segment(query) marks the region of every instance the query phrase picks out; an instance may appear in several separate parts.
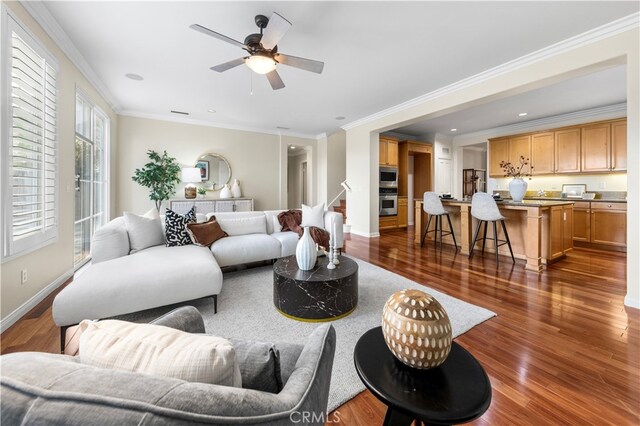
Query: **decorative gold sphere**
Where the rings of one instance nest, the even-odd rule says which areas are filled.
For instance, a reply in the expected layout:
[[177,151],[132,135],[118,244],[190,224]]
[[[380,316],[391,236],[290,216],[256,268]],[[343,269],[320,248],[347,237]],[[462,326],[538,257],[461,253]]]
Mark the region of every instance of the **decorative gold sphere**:
[[436,367],[443,363],[449,354],[452,340],[452,329],[448,315],[440,303],[430,295],[418,290],[407,289],[394,293],[385,304],[382,316],[382,330],[386,344],[396,358],[408,366],[419,369],[427,369]]

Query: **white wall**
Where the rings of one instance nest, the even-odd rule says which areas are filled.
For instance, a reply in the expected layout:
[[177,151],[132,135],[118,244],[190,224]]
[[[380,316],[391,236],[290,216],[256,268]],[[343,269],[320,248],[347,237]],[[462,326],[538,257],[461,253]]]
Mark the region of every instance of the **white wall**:
[[478,169],[487,170],[487,152],[477,149],[463,149],[462,169]]
[[[327,146],[327,194],[326,199],[319,198],[318,202],[329,202],[339,194],[344,188],[340,185],[346,178],[346,133],[341,130],[329,136]],[[344,193],[333,205],[339,205],[340,199],[347,199]]]
[[[379,133],[403,126],[438,115],[457,111],[481,101],[489,101],[543,86],[584,73],[585,69],[601,69],[606,65],[627,64],[628,165],[628,229],[627,296],[624,303],[640,308],[640,248],[640,86],[639,44],[640,30],[636,25],[606,33],[600,31],[597,36],[585,35],[579,43],[575,38],[569,43],[560,44],[512,62],[507,66],[501,66],[406,103],[350,124],[343,126],[347,133],[347,176],[359,185],[352,197],[355,203],[348,199],[347,214],[352,226],[352,231],[362,235],[373,236],[378,235],[378,224],[373,219],[378,206],[370,201],[377,199],[377,188],[373,180],[373,166],[378,160],[377,140]],[[461,154],[460,146],[456,146],[455,154]],[[456,169],[461,167],[461,160],[457,159]]]
[[[131,180],[134,170],[144,165],[147,161],[147,150],[166,151],[184,166],[192,166],[199,157],[206,153],[220,154],[229,161],[232,171],[232,179],[239,179],[243,196],[254,198],[254,209],[259,210],[286,208],[287,200],[286,186],[287,182],[287,145],[308,147],[312,157],[316,147],[316,140],[243,131],[149,119],[121,116],[119,123],[119,138],[122,148],[117,157],[117,212],[129,211],[143,213],[153,207],[153,202],[148,199],[148,190]],[[308,172],[312,186],[314,169],[313,164],[309,164]],[[176,194],[177,198],[183,197],[183,185],[179,185]],[[219,198],[219,192],[209,192],[208,197]],[[315,203],[315,191],[311,190],[311,200]]]
[[[118,117],[91,84],[65,55],[46,33],[25,10],[19,2],[2,2],[2,6],[8,8],[51,53],[59,63],[58,86],[58,168],[58,199],[59,229],[58,237],[55,243],[3,263],[1,267],[0,292],[2,296],[0,303],[0,314],[3,330],[27,310],[44,297],[56,286],[72,275],[74,266],[74,218],[75,134],[75,100],[76,86],[82,89],[94,103],[102,109],[110,119],[112,173],[118,150],[117,133]],[[22,269],[28,270],[28,281],[22,285],[20,278]]]

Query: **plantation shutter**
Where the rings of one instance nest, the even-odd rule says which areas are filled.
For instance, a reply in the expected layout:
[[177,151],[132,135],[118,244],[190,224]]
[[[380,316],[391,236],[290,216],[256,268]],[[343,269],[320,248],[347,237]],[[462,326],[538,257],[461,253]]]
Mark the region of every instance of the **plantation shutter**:
[[10,67],[10,102],[9,113],[11,122],[10,127],[8,156],[9,168],[8,190],[10,197],[4,196],[9,204],[5,224],[6,237],[4,255],[9,256],[32,249],[54,240],[57,236],[57,115],[56,66],[42,47],[14,22],[12,22],[9,53]]

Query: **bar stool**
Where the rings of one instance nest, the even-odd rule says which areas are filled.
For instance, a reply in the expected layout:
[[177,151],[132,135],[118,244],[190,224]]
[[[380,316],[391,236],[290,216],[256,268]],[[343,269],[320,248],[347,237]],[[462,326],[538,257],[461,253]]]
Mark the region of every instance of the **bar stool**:
[[[428,232],[434,232],[434,247],[437,247],[438,237],[438,231],[439,229],[440,248],[440,252],[442,252],[442,242],[443,236],[451,235],[453,239],[456,252],[458,248],[448,211],[444,208],[438,195],[434,192],[425,192],[423,196],[423,209],[429,216],[429,218],[422,237],[421,243],[421,247],[423,246],[425,238]],[[446,216],[449,225],[450,231],[443,233],[442,216]],[[435,217],[435,229],[431,231],[428,230],[433,217]]]
[[[485,241],[488,239],[494,240],[495,248],[496,263],[499,263],[498,247],[507,243],[514,265],[515,260],[504,220],[505,219],[501,214],[495,201],[490,194],[478,192],[473,195],[471,206],[471,215],[478,220],[478,224],[469,253],[469,258],[472,258],[474,247],[477,241],[481,226],[484,222],[484,229],[482,241],[482,253],[484,253]],[[505,236],[505,240],[499,240],[497,234],[497,221],[501,222],[503,231]],[[494,237],[492,238],[487,238],[487,228],[488,222],[493,222],[493,229]]]

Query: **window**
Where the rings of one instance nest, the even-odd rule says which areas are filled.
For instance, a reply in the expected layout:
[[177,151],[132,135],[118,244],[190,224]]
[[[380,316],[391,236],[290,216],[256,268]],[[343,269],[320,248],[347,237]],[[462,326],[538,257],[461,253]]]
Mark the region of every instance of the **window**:
[[56,86],[57,64],[49,52],[9,14],[2,13],[7,18],[3,27],[3,57],[2,82],[6,95],[3,99],[2,130],[2,168],[3,232],[4,236],[2,255],[3,259],[19,255],[55,241],[58,233],[57,192],[57,90]]
[[88,97],[81,92],[77,90],[76,98],[75,170],[76,181],[75,190],[74,254],[74,263],[77,268],[81,266],[89,259],[91,238],[96,230],[106,222],[108,209],[107,156],[109,120],[103,112],[89,101]]

